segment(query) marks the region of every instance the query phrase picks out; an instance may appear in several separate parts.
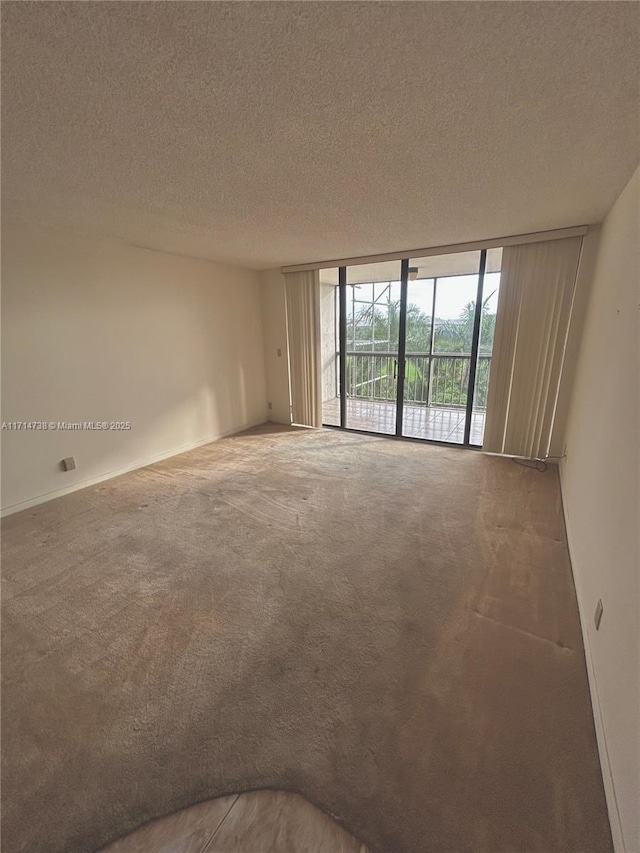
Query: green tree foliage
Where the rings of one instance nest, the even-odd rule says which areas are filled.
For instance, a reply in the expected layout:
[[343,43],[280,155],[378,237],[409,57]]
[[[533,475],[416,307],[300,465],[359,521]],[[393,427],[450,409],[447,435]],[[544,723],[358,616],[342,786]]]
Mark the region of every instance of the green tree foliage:
[[[433,351],[435,355],[451,357],[432,358],[431,372],[428,356],[432,331],[431,318],[415,304],[407,305],[405,401],[426,405],[429,397],[431,405],[454,406],[465,406],[466,402],[475,311],[475,301],[469,301],[457,319],[435,320]],[[400,304],[398,300],[390,300],[382,304],[373,303],[358,305],[349,320],[347,329],[348,349],[357,352],[376,354],[368,357],[348,356],[347,373],[351,392],[350,396],[371,399],[395,400],[397,392],[395,357],[398,348]],[[489,303],[495,291],[483,301],[481,318],[475,406],[485,408],[488,386],[490,359],[481,357],[492,353],[496,315],[491,313]]]

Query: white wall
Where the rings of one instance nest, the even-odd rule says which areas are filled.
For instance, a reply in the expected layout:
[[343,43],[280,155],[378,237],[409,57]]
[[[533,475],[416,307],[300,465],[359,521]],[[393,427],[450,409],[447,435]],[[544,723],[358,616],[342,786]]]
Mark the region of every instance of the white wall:
[[[56,230],[6,222],[3,228],[2,287],[2,421],[130,421],[131,431],[2,431],[2,507],[14,510],[266,420],[266,391],[259,278],[256,272],[135,248],[113,240],[96,239]],[[74,455],[78,469],[67,473],[60,471],[60,459]]]
[[[603,771],[616,850],[637,853],[640,849],[640,768],[639,705],[640,683],[639,590],[640,563],[639,544],[640,516],[639,489],[640,470],[639,365],[640,298],[639,215],[640,169],[633,177],[602,225],[566,431],[567,458],[560,468],[571,555],[583,627]],[[604,612],[600,629],[596,633],[593,616],[598,598],[603,600]]]
[[291,410],[288,349],[285,300],[285,278],[277,269],[260,272],[262,299],[262,312],[265,352],[265,363],[267,379],[267,394],[270,405],[269,420],[278,423],[291,424]]

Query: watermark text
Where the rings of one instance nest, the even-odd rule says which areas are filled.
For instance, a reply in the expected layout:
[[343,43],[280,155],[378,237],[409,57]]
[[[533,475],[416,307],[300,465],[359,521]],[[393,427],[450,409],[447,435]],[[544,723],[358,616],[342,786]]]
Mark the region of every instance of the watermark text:
[[76,422],[54,421],[2,421],[2,431],[123,431],[131,430],[132,426],[131,422],[119,421],[90,421]]

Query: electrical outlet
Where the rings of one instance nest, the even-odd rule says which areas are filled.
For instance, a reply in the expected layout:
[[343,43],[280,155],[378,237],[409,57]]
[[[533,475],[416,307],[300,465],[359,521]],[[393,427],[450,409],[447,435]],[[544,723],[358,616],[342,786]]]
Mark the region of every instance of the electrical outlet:
[[272,410],[272,404],[270,401],[268,404],[268,409],[271,410]]
[[76,469],[76,463],[74,457],[69,457],[61,460],[61,466],[64,471],[70,471]]
[[594,617],[594,619],[596,630],[599,630],[602,618],[603,612],[603,604],[601,599],[599,599],[596,606]]
[[278,348],[277,351],[277,356],[280,357],[282,356],[282,352],[281,348]]

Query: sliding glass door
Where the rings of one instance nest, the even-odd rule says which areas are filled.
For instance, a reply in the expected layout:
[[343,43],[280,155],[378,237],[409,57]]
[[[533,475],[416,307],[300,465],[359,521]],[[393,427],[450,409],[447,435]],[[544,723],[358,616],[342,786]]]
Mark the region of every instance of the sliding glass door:
[[336,397],[324,402],[323,423],[348,429],[471,446],[481,446],[483,434],[499,282],[501,249],[486,250],[339,268],[333,303],[335,307],[335,378]]
[[399,261],[346,268],[346,336],[345,357],[347,398],[346,403],[346,428],[396,435],[400,323],[401,265]]
[[414,315],[413,326],[419,325],[430,330],[427,342],[422,335],[415,341],[408,339],[406,353],[406,377],[403,399],[406,414],[404,435],[457,444],[469,443],[471,437],[466,435],[471,374],[477,369],[474,344],[474,337],[478,292],[482,293],[483,277],[486,265],[486,253],[478,251],[409,260],[408,316]]

